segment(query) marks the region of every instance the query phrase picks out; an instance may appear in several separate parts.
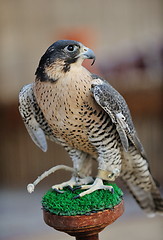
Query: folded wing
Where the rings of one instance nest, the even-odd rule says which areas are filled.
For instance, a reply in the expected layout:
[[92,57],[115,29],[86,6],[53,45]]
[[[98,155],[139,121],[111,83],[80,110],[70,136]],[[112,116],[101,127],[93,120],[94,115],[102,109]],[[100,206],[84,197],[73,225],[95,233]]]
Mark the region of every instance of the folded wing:
[[144,158],[145,156],[145,152],[141,143],[137,136],[128,107],[123,97],[107,82],[99,77],[95,75],[96,76],[93,75],[94,80],[93,81],[91,90],[96,101],[105,111],[108,114],[112,121],[116,126],[117,131],[119,135],[122,145],[125,151],[128,151],[129,145],[131,141],[139,151]]

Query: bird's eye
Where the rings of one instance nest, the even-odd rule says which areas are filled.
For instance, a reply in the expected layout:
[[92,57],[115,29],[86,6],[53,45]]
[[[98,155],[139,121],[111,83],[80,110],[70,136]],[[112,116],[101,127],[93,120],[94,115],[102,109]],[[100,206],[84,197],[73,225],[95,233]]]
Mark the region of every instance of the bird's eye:
[[68,45],[67,48],[68,51],[74,51],[74,45]]
[[65,47],[65,50],[69,52],[73,52],[77,50],[78,47],[74,45],[69,45]]

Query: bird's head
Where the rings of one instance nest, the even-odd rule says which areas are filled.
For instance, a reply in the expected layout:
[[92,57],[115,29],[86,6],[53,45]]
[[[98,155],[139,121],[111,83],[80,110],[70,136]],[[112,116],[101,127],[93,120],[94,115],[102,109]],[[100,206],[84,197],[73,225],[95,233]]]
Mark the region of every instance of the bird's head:
[[53,79],[55,75],[55,78],[59,78],[59,75],[64,74],[70,71],[72,65],[80,66],[82,63],[84,59],[93,59],[92,65],[95,61],[95,56],[94,52],[90,49],[86,47],[81,43],[76,41],[70,40],[59,40],[51,45],[47,50],[40,60],[39,65],[36,71],[36,78],[40,80],[41,81],[49,81],[53,82],[58,79]]

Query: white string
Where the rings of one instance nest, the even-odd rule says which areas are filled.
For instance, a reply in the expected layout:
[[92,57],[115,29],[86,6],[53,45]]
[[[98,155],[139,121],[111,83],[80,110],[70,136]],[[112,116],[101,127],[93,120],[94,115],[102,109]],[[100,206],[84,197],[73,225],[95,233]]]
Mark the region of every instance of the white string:
[[52,173],[53,173],[58,170],[61,170],[62,169],[67,171],[76,172],[74,169],[74,168],[66,166],[67,165],[58,165],[54,167],[53,167],[47,171],[46,171],[42,174],[39,176],[38,177],[34,182],[27,185],[27,191],[30,193],[34,192],[35,186],[41,181]]

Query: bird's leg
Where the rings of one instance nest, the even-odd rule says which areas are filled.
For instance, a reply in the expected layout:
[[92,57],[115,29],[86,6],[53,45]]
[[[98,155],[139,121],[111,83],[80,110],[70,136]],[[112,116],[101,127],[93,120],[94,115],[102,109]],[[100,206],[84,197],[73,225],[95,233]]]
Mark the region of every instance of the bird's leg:
[[112,148],[108,150],[107,148],[106,152],[106,154],[104,150],[102,153],[103,154],[99,154],[98,161],[99,162],[98,175],[96,175],[102,179],[109,181],[115,181],[116,178],[120,175],[121,167],[121,157],[120,150],[117,146],[117,150],[116,148],[114,149]]
[[[85,185],[81,186],[81,189],[87,189],[87,190],[79,194],[76,198],[80,197],[84,197],[83,196],[91,193],[97,190],[102,189],[108,190],[112,192],[113,194],[114,190],[112,186],[107,186],[103,184],[103,180],[112,181],[113,181],[119,176],[121,167],[121,159],[120,150],[118,146],[116,147],[118,148],[110,148],[110,146],[108,145],[101,146],[99,142],[99,153],[98,160],[99,164],[97,177],[92,185]],[[114,146],[116,146],[117,142],[116,141]]]
[[119,176],[120,172],[119,168],[114,167],[112,170],[111,168],[108,170],[100,170],[99,168],[98,173],[97,177],[98,175],[98,177],[108,181],[115,181],[115,179]]
[[81,193],[74,198],[77,198],[82,197],[93,192],[97,190],[104,189],[104,190],[108,190],[113,193],[114,193],[114,190],[112,186],[105,185],[104,186],[103,181],[102,179],[97,177],[92,185],[85,185],[81,186],[80,190],[81,189],[89,189]]
[[92,163],[91,158],[88,154],[83,152],[79,150],[73,149],[69,147],[65,148],[69,154],[72,159],[73,163],[74,173],[69,181],[59,184],[52,186],[53,189],[58,192],[62,193],[64,191],[59,191],[61,190],[65,187],[68,186],[71,188],[73,188],[75,186],[83,185],[84,184],[88,184],[93,182],[93,178],[88,175],[90,175],[91,163]]
[[82,197],[93,192],[97,190],[104,189],[104,190],[108,190],[113,193],[114,193],[114,190],[112,186],[104,185],[102,180],[113,181],[119,176],[120,172],[121,171],[117,168],[112,166],[110,166],[109,170],[103,170],[99,169],[98,172],[97,176],[93,184],[91,185],[83,185],[79,188],[82,189],[89,189],[81,193],[74,198],[77,198]]
[[[121,171],[122,161],[121,151],[121,147],[119,143],[117,134],[115,129],[114,128],[112,135],[113,133],[113,138],[112,136],[108,136],[108,139],[111,138],[109,141],[110,141],[110,144],[107,144],[103,146],[99,146],[98,149],[99,153],[98,160],[99,165],[98,168],[98,177],[102,178],[104,180],[111,181],[115,181],[116,178],[119,177]],[[114,136],[117,136],[117,140],[116,137],[114,140]]]

